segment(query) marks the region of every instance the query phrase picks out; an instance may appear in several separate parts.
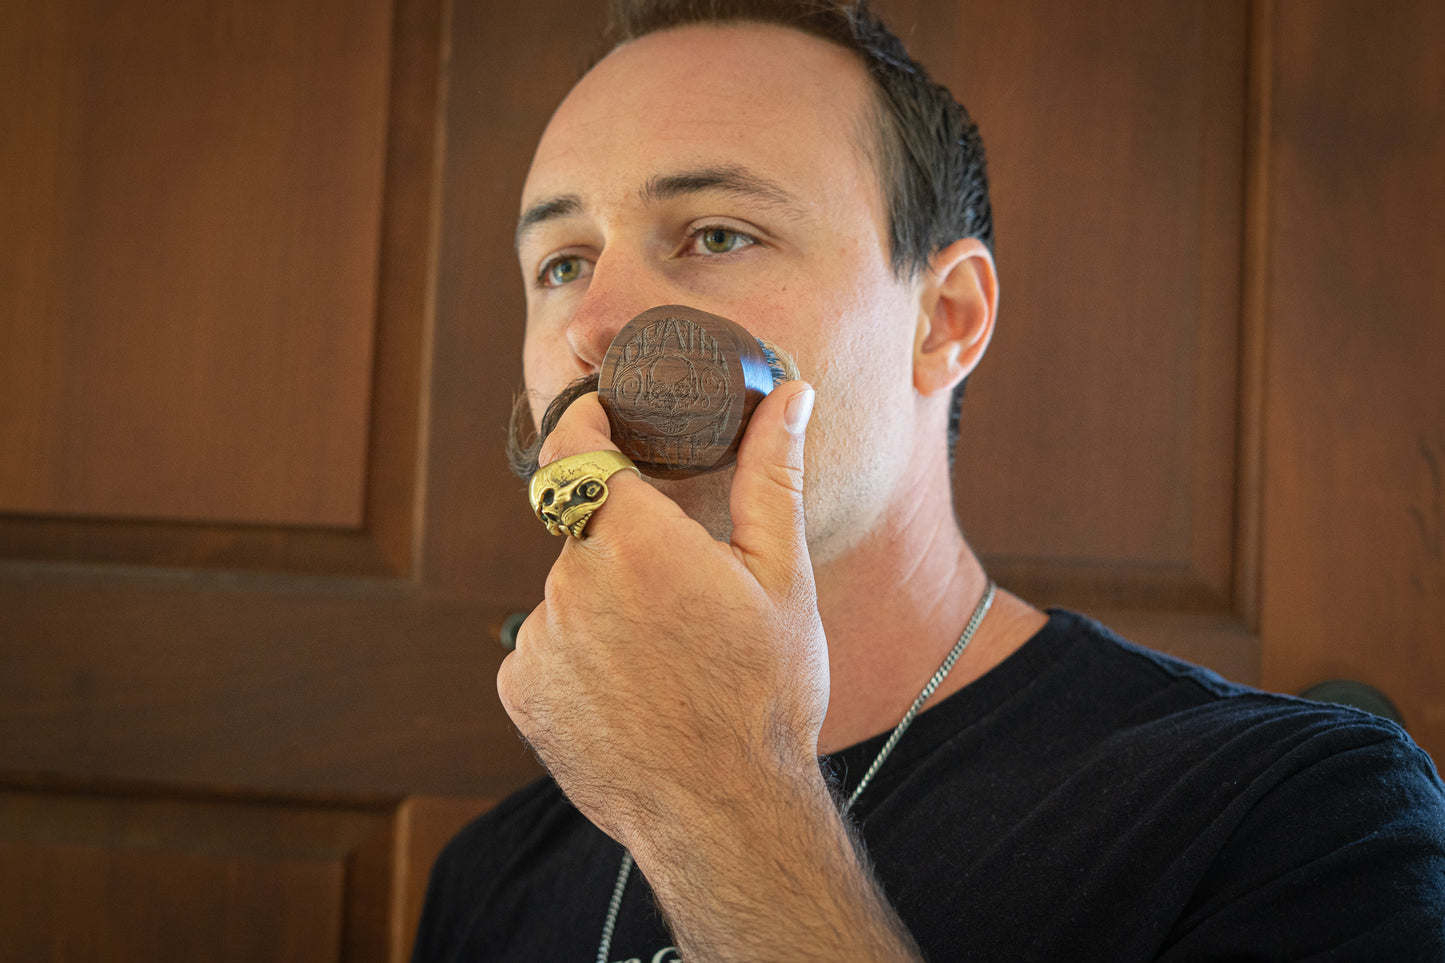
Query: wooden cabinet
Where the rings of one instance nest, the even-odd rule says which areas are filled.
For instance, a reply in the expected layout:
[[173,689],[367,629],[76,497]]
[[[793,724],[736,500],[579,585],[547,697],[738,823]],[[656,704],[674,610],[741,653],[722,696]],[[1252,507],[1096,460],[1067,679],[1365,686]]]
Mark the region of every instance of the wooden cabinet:
[[[538,773],[495,701],[496,629],[508,614],[534,606],[556,546],[531,517],[501,454],[502,424],[519,381],[523,299],[511,245],[520,188],[537,137],[600,34],[601,6],[538,0],[519,18],[514,4],[433,0],[0,3],[0,314],[0,771],[152,787],[138,794],[25,788],[4,794],[0,876],[46,894],[68,933],[130,917],[159,925],[180,905],[209,933],[277,941],[279,958],[395,958],[398,927],[356,922],[350,873],[377,866],[374,899],[400,913],[394,866],[408,798],[494,799]],[[1426,749],[1445,754],[1445,306],[1437,279],[1445,272],[1445,74],[1445,14],[1428,0],[1391,3],[879,0],[921,59],[971,107],[990,148],[1003,292],[999,334],[969,390],[957,471],[957,512],[996,577],[1032,601],[1082,608],[1145,642],[1286,692],[1337,676],[1384,690]],[[138,850],[116,842],[166,826],[176,812],[184,839]],[[295,904],[314,916],[259,934],[246,925]],[[243,798],[176,788],[244,786]]]
[[1360,679],[1386,694],[1398,707],[1408,728],[1440,764],[1445,758],[1445,284],[1445,176],[1445,73],[1435,52],[1445,40],[1445,10],[1436,3],[1279,4],[1272,19],[1269,127],[1261,269],[1268,274],[1259,293],[1268,341],[1261,404],[1265,442],[1261,513],[1265,551],[1260,583],[1264,683],[1292,692],[1326,678]]
[[430,866],[445,839],[489,804],[478,799],[372,798],[187,789],[159,785],[11,779],[0,786],[0,960],[113,960],[299,963],[402,963],[409,959]]

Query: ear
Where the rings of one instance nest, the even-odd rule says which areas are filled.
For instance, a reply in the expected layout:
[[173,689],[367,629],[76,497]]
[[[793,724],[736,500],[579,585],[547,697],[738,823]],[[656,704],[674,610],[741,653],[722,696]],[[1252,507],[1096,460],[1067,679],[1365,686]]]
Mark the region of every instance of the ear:
[[921,287],[919,318],[914,350],[914,386],[922,395],[929,396],[950,391],[977,366],[987,347],[995,325],[999,293],[998,280],[993,259],[985,245],[978,239],[969,238],[956,241],[939,251],[932,257]]

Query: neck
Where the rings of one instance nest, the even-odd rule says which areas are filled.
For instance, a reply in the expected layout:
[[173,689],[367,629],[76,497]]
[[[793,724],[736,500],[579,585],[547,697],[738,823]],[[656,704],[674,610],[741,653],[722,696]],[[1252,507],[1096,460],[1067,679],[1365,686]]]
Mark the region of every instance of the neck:
[[[820,614],[828,637],[831,687],[828,713],[820,736],[819,751],[827,754],[893,728],[957,641],[987,587],[987,574],[951,518],[941,523],[915,509],[882,527],[845,557],[815,566]],[[1046,616],[1002,590],[968,648],[924,710],[986,673],[1019,647],[1043,625]],[[931,504],[914,498],[913,505]]]

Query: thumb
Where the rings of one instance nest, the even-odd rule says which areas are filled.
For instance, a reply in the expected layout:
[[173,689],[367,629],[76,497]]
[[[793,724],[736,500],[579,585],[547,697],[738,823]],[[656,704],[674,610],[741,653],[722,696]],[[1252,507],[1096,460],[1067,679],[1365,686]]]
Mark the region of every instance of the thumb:
[[765,587],[773,579],[787,580],[805,571],[811,579],[811,569],[806,548],[803,504],[805,431],[813,409],[814,389],[806,382],[796,381],[777,386],[755,408],[739,448],[730,499],[732,524],[732,545]]

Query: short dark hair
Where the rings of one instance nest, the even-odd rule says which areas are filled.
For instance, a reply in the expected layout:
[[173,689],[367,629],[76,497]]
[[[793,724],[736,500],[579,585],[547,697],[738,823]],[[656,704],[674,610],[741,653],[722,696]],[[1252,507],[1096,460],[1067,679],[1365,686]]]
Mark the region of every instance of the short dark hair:
[[[993,227],[983,143],[976,124],[947,88],[933,81],[865,0],[613,0],[608,38],[610,48],[656,31],[687,25],[726,22],[760,22],[786,26],[821,38],[853,52],[866,68],[874,84],[877,108],[877,164],[887,207],[890,230],[890,264],[898,277],[914,277],[938,250],[961,238],[978,238],[993,254]],[[957,440],[965,380],[955,390],[947,426],[950,457]]]

